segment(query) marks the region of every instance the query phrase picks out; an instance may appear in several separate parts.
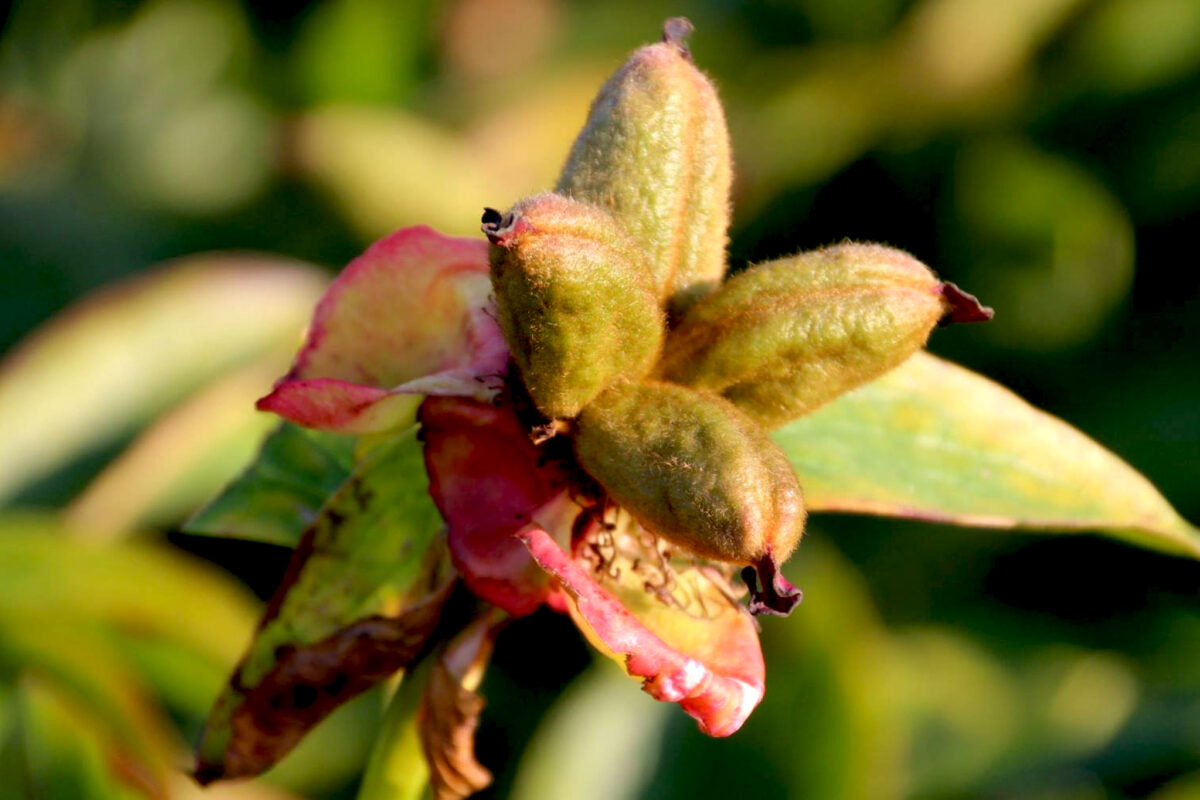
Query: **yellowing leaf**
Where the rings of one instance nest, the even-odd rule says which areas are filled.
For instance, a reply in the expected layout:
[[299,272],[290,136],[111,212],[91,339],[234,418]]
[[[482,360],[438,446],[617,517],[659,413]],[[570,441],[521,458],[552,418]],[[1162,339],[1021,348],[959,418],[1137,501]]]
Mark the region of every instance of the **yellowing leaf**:
[[1165,552],[1200,557],[1200,531],[1181,518],[1150,483],[1122,460],[1062,421],[1036,409],[1005,388],[963,368],[921,352],[895,370],[773,433],[797,469],[810,510],[870,513],[997,528],[1039,528],[1069,532],[1094,530]]
[[175,402],[225,370],[274,353],[282,369],[327,281],[321,273],[298,262],[263,256],[205,255],[178,261],[145,277],[105,290],[46,325],[8,355],[0,367],[0,500],[91,447],[99,446]]
[[441,521],[428,493],[421,447],[413,429],[378,445],[330,499],[297,546],[284,580],[271,600],[250,647],[211,712],[199,748],[196,774],[202,782],[258,774],[287,753],[313,725],[346,701],[403,668],[423,651],[453,585],[439,537]]

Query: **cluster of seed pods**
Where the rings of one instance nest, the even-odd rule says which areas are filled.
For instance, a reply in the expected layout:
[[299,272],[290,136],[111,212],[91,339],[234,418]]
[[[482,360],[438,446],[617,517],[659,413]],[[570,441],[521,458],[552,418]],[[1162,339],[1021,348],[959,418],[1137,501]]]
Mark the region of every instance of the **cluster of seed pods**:
[[661,42],[638,49],[600,90],[554,192],[522,200],[505,213],[486,209],[482,227],[490,242],[491,273],[500,323],[525,388],[538,412],[572,437],[576,462],[613,502],[627,510],[644,529],[695,556],[747,567],[743,574],[753,593],[751,612],[787,614],[801,596],[778,572],[802,537],[806,517],[801,487],[785,455],[769,436],[769,431],[894,368],[920,348],[938,323],[988,320],[991,312],[907,254],[882,245],[848,243],[756,265],[724,281],[733,169],[724,114],[713,84],[694,65],[684,41],[691,24],[679,18],[667,21]]

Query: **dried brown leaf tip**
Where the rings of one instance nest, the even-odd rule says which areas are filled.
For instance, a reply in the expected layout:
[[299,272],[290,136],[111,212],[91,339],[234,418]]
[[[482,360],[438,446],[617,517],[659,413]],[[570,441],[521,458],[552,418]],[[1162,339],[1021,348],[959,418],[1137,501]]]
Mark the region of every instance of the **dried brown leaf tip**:
[[228,717],[228,734],[224,748],[211,757],[201,752],[193,775],[202,785],[221,779],[256,775],[275,764],[295,746],[310,729],[340,705],[419,659],[437,626],[454,583],[448,580],[441,588],[393,617],[374,616],[358,621],[309,646],[284,645],[276,650],[274,667],[250,689],[239,685],[240,675],[235,673],[230,700],[233,705]]
[[418,714],[418,724],[421,741],[430,769],[430,778],[435,800],[461,800],[489,786],[493,775],[477,761],[474,751],[474,736],[485,701],[476,691],[491,653],[495,637],[504,623],[503,615],[493,613],[476,620],[449,644],[433,666]]

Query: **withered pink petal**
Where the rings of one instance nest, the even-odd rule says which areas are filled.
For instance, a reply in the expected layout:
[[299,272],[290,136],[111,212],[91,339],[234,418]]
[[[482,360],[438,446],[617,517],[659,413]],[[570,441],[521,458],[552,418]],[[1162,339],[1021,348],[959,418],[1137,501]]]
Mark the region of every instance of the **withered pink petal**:
[[677,703],[697,721],[702,732],[717,738],[737,732],[764,695],[765,669],[755,623],[735,602],[724,596],[712,577],[699,568],[678,578],[689,582],[689,591],[699,599],[704,613],[696,614],[697,609],[669,605],[647,590],[627,565],[622,570],[592,569],[584,562],[572,559],[549,533],[534,523],[518,532],[536,562],[559,581],[574,602],[569,610],[585,634],[605,653],[619,660],[630,675],[643,679],[643,689],[658,700]]
[[450,554],[465,583],[475,594],[515,616],[529,614],[542,604],[550,585],[547,575],[532,561],[526,548],[513,535],[530,521],[530,512],[563,492],[567,477],[553,460],[549,460],[543,449],[533,444],[528,432],[508,405],[491,405],[453,397],[428,397],[419,411],[431,495],[447,523]]
[[444,236],[425,226],[403,229],[373,244],[340,273],[318,304],[305,342],[289,372],[258,405],[300,424],[352,433],[376,431],[409,422],[418,402],[405,395],[442,394],[489,400],[495,395],[509,356],[492,307],[486,243],[482,240]]

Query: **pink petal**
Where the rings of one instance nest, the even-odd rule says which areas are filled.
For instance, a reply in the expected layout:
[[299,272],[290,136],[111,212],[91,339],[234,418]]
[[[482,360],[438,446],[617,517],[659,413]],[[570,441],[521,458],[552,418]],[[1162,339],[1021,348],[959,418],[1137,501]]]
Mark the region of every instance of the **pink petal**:
[[606,654],[619,660],[630,675],[643,678],[643,689],[658,700],[677,703],[698,722],[702,732],[719,738],[736,732],[764,696],[765,669],[754,621],[734,602],[723,594],[715,578],[697,567],[678,577],[699,600],[694,607],[668,606],[647,590],[630,564],[593,570],[582,559],[572,559],[548,532],[533,523],[518,533],[537,563],[557,579],[573,601],[569,610],[581,629]]
[[567,476],[530,438],[529,431],[507,405],[489,405],[453,397],[428,397],[419,411],[431,495],[448,525],[448,542],[452,558],[468,587],[480,597],[514,615],[531,614],[544,600],[549,587],[549,577],[533,562],[524,546],[513,535],[530,521],[530,512],[563,492]]
[[447,394],[487,400],[494,396],[507,363],[507,347],[492,314],[486,241],[444,236],[425,226],[403,229],[373,244],[363,255],[351,262],[333,282],[316,308],[306,341],[289,372],[257,406],[303,425],[359,434],[410,422],[418,401],[404,395]]

